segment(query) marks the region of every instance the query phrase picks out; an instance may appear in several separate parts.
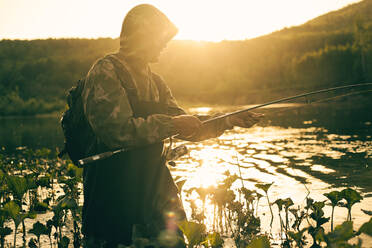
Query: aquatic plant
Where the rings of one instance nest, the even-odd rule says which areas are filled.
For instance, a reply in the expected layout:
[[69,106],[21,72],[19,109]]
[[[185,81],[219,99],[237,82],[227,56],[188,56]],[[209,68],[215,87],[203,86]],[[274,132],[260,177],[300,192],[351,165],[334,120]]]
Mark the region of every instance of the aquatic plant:
[[3,248],[4,248],[5,238],[7,236],[11,234],[12,233],[12,229],[8,227],[4,226],[5,223],[10,217],[8,213],[5,209],[1,208],[0,209],[0,247]]
[[38,247],[41,247],[40,238],[41,235],[48,235],[49,233],[47,226],[44,225],[38,221],[35,224],[34,222],[32,229],[31,229],[27,232],[33,234],[37,237],[37,241]]
[[[278,199],[272,204],[269,190],[272,184],[256,184],[256,190],[243,187],[236,189],[234,182],[240,178],[225,172],[226,178],[218,185],[205,188],[193,188],[186,190],[182,190],[185,180],[181,178],[176,178],[179,190],[184,192],[186,196],[194,193],[199,199],[188,199],[191,209],[191,219],[179,225],[185,236],[187,247],[222,247],[227,239],[231,239],[237,247],[270,247],[272,233],[263,235],[261,228],[261,221],[258,214],[258,204],[263,195],[258,192],[264,193],[268,203],[271,214],[271,226],[274,217],[271,205],[276,204],[279,210],[275,218],[279,218],[281,227],[282,247],[321,247],[326,245],[330,247],[362,247],[362,242],[358,241],[351,246],[351,239],[358,239],[361,234],[372,235],[372,219],[365,223],[357,231],[353,230],[353,225],[351,221],[352,207],[363,199],[361,195],[354,190],[348,188],[342,191],[333,191],[325,194],[332,206],[331,218],[325,216],[324,209],[325,201],[317,201],[307,198],[305,208],[295,207],[291,198]],[[23,226],[23,247],[40,247],[41,237],[48,237],[50,246],[67,247],[71,246],[75,248],[83,246],[83,238],[81,232],[81,207],[78,202],[82,194],[81,186],[82,178],[82,169],[78,168],[68,160],[62,160],[54,158],[49,150],[32,151],[23,148],[18,150],[16,155],[7,156],[0,156],[0,248],[6,247],[9,240],[5,238],[14,233],[13,245],[17,245],[16,234],[25,218],[35,218],[36,214],[51,210],[53,217],[45,222],[35,222],[28,232]],[[171,241],[168,236],[164,235],[158,240],[148,240],[140,237],[134,238],[132,247],[142,247],[149,245],[160,248]],[[347,222],[333,228],[334,209],[342,203],[348,210]],[[207,204],[213,204],[213,222],[211,230],[207,229]],[[331,220],[331,231],[326,233],[323,225]],[[368,215],[371,211],[363,210]],[[201,206],[198,205],[200,199]],[[308,239],[311,235],[312,240]]]
[[256,184],[255,186],[260,189],[262,189],[265,193],[267,200],[271,215],[270,227],[271,226],[272,226],[273,221],[274,217],[274,215],[271,207],[271,203],[269,198],[268,193],[269,188],[274,184],[272,183],[270,184]]
[[[278,213],[280,222],[281,232],[281,237],[282,239],[283,228],[286,238],[286,242],[284,243],[289,243],[288,234],[288,230],[289,220],[288,215],[289,211],[289,207],[293,205],[293,203],[292,199],[288,198],[284,199],[278,199],[273,203],[276,204],[278,207]],[[285,225],[280,214],[284,206],[285,214]]]
[[332,210],[331,215],[331,231],[333,231],[333,224],[334,210],[337,205],[338,204],[341,199],[342,201],[342,196],[341,192],[337,191],[331,191],[333,192],[322,194],[325,196],[331,201]]
[[204,242],[207,236],[206,232],[206,228],[204,224],[202,224],[190,221],[183,221],[179,223],[179,227],[185,236],[186,236],[188,244],[188,247],[191,248],[195,246],[200,245]]
[[325,205],[325,201],[316,201],[309,205],[308,206],[312,212],[309,216],[316,222],[316,226],[310,225],[308,229],[308,233],[312,236],[313,240],[313,245],[310,247],[313,248],[321,247],[319,244],[319,237],[323,232],[324,234],[324,229],[322,225],[329,221],[330,218],[328,218],[324,217],[324,213],[323,209]]
[[16,247],[16,236],[17,230],[19,226],[23,221],[23,220],[27,218],[32,218],[33,220],[36,216],[35,214],[31,213],[23,213],[21,209],[17,203],[13,201],[10,201],[5,204],[3,208],[4,210],[11,219],[13,220],[14,224],[14,247]]
[[350,221],[352,220],[351,211],[352,206],[356,203],[360,202],[363,198],[358,192],[350,188],[346,188],[340,192],[342,198],[346,200],[346,204],[343,204],[342,206],[347,208],[348,209],[348,213],[347,220]]

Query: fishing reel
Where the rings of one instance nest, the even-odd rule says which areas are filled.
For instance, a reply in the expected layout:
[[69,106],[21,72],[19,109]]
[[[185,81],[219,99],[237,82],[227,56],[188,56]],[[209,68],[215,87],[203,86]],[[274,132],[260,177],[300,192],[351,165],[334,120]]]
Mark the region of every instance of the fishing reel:
[[173,167],[177,166],[175,165],[177,164],[173,161],[179,158],[188,153],[188,150],[186,146],[185,145],[181,145],[176,147],[172,149],[171,149],[167,152],[166,159],[167,160],[169,165]]

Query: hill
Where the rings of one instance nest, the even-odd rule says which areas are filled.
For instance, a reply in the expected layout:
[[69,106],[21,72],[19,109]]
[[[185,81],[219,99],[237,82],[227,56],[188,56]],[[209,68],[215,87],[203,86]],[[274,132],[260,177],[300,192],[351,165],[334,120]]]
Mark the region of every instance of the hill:
[[[158,63],[152,66],[155,71],[161,74],[170,86],[175,96],[181,101],[210,103],[239,104],[257,103],[278,97],[298,93],[303,91],[359,82],[372,81],[372,0],[366,0],[316,18],[300,26],[288,28],[258,38],[241,41],[204,42],[186,41],[171,41]],[[85,75],[94,61],[105,54],[116,51],[119,45],[118,39],[55,39],[24,41],[20,40],[0,40],[0,115],[30,114],[60,111],[65,107],[64,93],[79,79]]]
[[323,32],[345,31],[352,32],[354,31],[356,22],[362,23],[366,26],[372,26],[372,0],[364,0],[364,1],[350,5],[337,11],[333,11],[309,21],[300,27],[306,30],[310,30],[314,31]]

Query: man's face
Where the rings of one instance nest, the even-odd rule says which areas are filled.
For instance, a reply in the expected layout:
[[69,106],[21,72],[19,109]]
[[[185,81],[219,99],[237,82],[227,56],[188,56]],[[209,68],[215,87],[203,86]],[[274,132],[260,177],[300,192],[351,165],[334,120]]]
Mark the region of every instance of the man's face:
[[156,41],[158,42],[154,42],[154,43],[151,47],[148,52],[148,58],[150,63],[155,63],[159,61],[159,56],[160,58],[161,53],[167,45],[167,42],[162,42]]

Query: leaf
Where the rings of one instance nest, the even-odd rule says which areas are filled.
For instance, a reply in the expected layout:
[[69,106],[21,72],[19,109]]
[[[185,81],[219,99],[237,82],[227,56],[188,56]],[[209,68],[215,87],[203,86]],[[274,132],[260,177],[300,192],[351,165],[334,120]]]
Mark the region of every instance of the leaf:
[[308,228],[305,228],[300,231],[296,233],[291,231],[288,232],[288,234],[297,244],[299,247],[299,243],[300,244],[303,237],[304,232],[307,231]]
[[221,237],[219,233],[215,232],[210,234],[209,234],[207,238],[208,244],[209,242],[210,247],[214,248],[218,248],[223,246],[224,242],[224,241]]
[[6,213],[7,213],[9,217],[13,219],[13,220],[17,218],[17,217],[20,213],[21,209],[20,208],[14,201],[9,201],[11,202],[6,203],[3,208]]
[[316,201],[318,202],[313,202],[311,206],[310,207],[313,212],[310,215],[310,217],[316,221],[317,221],[317,225],[319,226],[323,224],[329,220],[329,218],[324,218],[324,213],[323,209],[325,205],[325,201]]
[[314,202],[311,207],[314,211],[318,211],[322,209],[323,209],[324,205],[325,207],[325,202],[323,201],[316,201],[318,202]]
[[27,180],[25,177],[13,176],[7,176],[7,183],[8,187],[12,194],[14,198],[20,201],[22,200],[24,194],[27,192],[28,188]]
[[8,227],[0,227],[0,237],[4,237],[11,234],[12,233],[12,229]]
[[28,243],[28,247],[31,248],[38,248],[37,243],[37,241],[33,238],[31,238]]
[[231,188],[232,184],[239,178],[235,173],[234,175],[228,176],[228,177],[224,179],[224,184],[223,186],[227,189]]
[[183,191],[182,190],[183,185],[184,185],[187,180],[185,179],[183,180],[177,181],[176,184],[179,192]]
[[326,217],[323,217],[317,220],[317,225],[321,226],[322,225],[330,220],[330,217],[324,218]]
[[332,248],[335,244],[337,248],[337,244],[346,242],[347,241],[353,237],[354,237],[353,226],[353,222],[349,221],[345,221],[340,225],[336,226],[335,230],[325,235],[325,239],[328,245],[332,246]]
[[36,202],[33,207],[34,211],[39,212],[39,213],[42,212],[42,213],[45,212],[50,209],[48,204],[44,202]]
[[202,201],[205,201],[206,197],[209,193],[209,189],[201,187],[197,188],[194,188],[196,192],[197,192],[199,196]]
[[258,200],[264,196],[265,195],[259,194],[261,193],[256,192],[256,195]]
[[270,243],[268,238],[266,237],[268,236],[262,236],[260,237],[259,237],[253,240],[246,248],[270,248]]
[[370,236],[372,236],[372,217],[368,222],[364,223],[360,228],[358,232],[366,234]]
[[59,211],[65,209],[77,209],[78,207],[78,205],[75,200],[71,198],[66,195],[61,199],[57,202],[57,203],[53,208],[53,210]]
[[205,232],[206,228],[205,225],[194,222],[188,221],[183,221],[178,224],[178,225],[181,230],[186,237],[188,241],[188,245],[191,247],[198,245],[202,242],[205,241]]
[[38,237],[40,237],[42,235],[48,235],[48,231],[47,227],[38,221],[35,224],[34,222],[32,229],[31,228],[28,232],[33,234],[37,236]]
[[3,209],[5,208],[0,208],[0,226],[3,226],[5,221],[10,217],[7,211],[5,210]]
[[250,202],[254,201],[255,197],[255,193],[257,198],[257,193],[255,191],[247,189],[248,188],[243,187],[239,190],[242,194],[243,192],[244,197],[246,200],[246,201]]
[[282,211],[284,203],[284,200],[282,199],[278,199],[273,203],[276,204],[278,207],[280,212],[281,211]]
[[267,195],[267,193],[269,189],[273,184],[274,183],[269,183],[271,184],[256,184],[255,186],[260,189],[262,189]]
[[44,176],[39,178],[38,178],[36,182],[36,185],[42,187],[50,187],[51,181],[51,177],[49,176]]
[[368,215],[371,216],[372,216],[372,211],[368,211],[368,210],[361,209],[362,211],[363,212]]
[[307,199],[306,197],[306,205],[305,209],[310,209],[314,202],[314,200],[313,199],[308,197]]
[[[0,182],[2,182],[3,178],[4,180],[5,174],[0,168]],[[0,159],[0,161],[1,161],[1,160]],[[1,185],[1,184],[0,183],[0,185]]]
[[58,248],[68,248],[69,242],[70,244],[70,239],[68,237],[64,236],[63,236],[61,240],[58,244]]
[[80,168],[71,163],[69,163],[67,167],[67,175],[73,178],[75,177],[76,178],[81,178],[83,173],[83,168]]
[[37,149],[35,152],[35,156],[40,157],[48,157],[51,152],[51,150],[47,148],[43,148],[41,149]]
[[8,214],[10,218],[14,221],[16,227],[20,226],[19,225],[24,219],[29,218],[34,219],[36,216],[36,214],[32,213],[21,213],[21,208],[13,201],[9,201],[11,202],[6,203],[3,208]]
[[284,206],[287,210],[290,206],[294,205],[294,204],[291,198],[286,198],[284,201]]
[[331,201],[333,207],[337,205],[337,204],[342,198],[342,193],[339,191],[331,191],[333,192],[322,194],[325,196]]
[[350,208],[356,203],[361,201],[363,198],[358,192],[350,188],[348,188],[341,191],[342,198],[344,198],[347,202],[347,207]]

